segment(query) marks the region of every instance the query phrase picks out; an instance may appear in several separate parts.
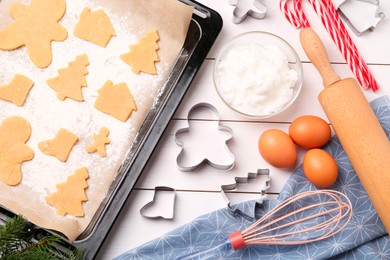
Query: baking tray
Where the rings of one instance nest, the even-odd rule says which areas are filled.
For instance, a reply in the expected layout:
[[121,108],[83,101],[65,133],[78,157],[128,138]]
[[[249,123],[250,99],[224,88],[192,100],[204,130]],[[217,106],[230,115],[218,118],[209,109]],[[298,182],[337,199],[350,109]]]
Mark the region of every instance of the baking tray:
[[[90,224],[86,229],[76,240],[72,245],[68,240],[59,234],[62,238],[57,247],[62,248],[73,249],[76,247],[84,251],[84,259],[91,259],[95,258],[104,241],[136,183],[170,121],[194,78],[222,28],[222,19],[218,13],[203,5],[191,0],[178,0],[184,3],[195,7],[195,8],[185,42],[179,54],[175,64],[164,85],[161,89],[151,109],[143,123],[127,156],[119,170],[116,178],[110,187],[108,194],[94,216]],[[53,234],[52,231],[40,228],[28,222],[28,229],[38,237],[49,233]],[[1,206],[0,211],[3,222],[6,217],[13,217],[14,214]]]

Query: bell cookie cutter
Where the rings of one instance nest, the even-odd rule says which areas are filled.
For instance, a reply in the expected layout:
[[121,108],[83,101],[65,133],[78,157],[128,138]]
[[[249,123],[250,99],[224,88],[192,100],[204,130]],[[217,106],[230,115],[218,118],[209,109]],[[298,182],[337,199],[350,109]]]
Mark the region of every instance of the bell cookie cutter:
[[271,180],[270,175],[270,169],[259,169],[255,172],[249,172],[246,177],[235,177],[235,183],[231,184],[223,185],[221,187],[221,192],[222,196],[227,203],[227,207],[233,212],[241,215],[248,219],[254,219],[254,210],[249,213],[246,209],[244,213],[244,209],[241,207],[246,207],[249,205],[244,205],[240,203],[233,205],[226,193],[231,193],[237,190],[239,185],[245,184],[250,182],[251,180],[256,179],[260,176],[265,176],[265,181],[264,185],[260,190],[259,200],[253,201],[253,206],[262,201],[263,198],[270,187]]
[[[174,218],[175,205],[176,195],[176,190],[172,188],[164,186],[156,186],[154,189],[154,193],[152,201],[149,202],[142,207],[139,212],[143,217],[153,219],[158,219],[158,218],[170,220]],[[160,210],[163,206],[161,205],[157,205],[158,209],[157,208],[157,213],[153,212],[152,207],[155,207],[158,202],[158,194],[162,193],[162,192],[166,193],[170,196],[169,199],[170,199],[172,203],[168,207],[164,206],[165,210],[166,208],[166,213],[161,210]],[[164,205],[166,205],[166,201],[164,201]],[[153,213],[150,213],[151,210]]]
[[379,23],[380,23],[386,15],[382,12],[378,12],[379,6],[379,0],[332,0],[332,2],[342,17],[350,27],[353,32],[358,36],[359,36],[368,31],[374,31]]
[[267,8],[266,6],[262,4],[260,0],[229,0],[229,4],[235,7],[233,11],[233,13],[232,22],[236,24],[240,23],[246,19],[249,16],[255,19],[262,19],[266,16]]
[[[191,108],[188,113],[187,117],[188,127],[182,128],[176,131],[174,138],[176,144],[182,148],[176,159],[177,167],[182,171],[193,171],[206,164],[214,168],[221,170],[227,170],[231,169],[234,165],[235,161],[235,157],[234,156],[229,149],[227,145],[233,137],[233,132],[230,127],[221,125],[218,110],[212,105],[208,103],[198,103]],[[213,114],[218,124],[217,130],[227,132],[229,135],[224,144],[224,146],[226,153],[230,158],[231,161],[225,164],[217,163],[212,160],[206,156],[198,162],[193,165],[183,165],[183,158],[185,154],[184,143],[179,137],[182,133],[190,132],[190,126],[191,114],[198,109],[205,109],[210,110]],[[207,152],[204,153],[207,154]]]

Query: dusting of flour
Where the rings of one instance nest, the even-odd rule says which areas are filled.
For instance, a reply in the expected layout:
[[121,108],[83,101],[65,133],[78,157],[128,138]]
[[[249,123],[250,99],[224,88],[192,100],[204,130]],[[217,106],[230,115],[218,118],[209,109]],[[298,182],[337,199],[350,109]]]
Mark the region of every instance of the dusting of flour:
[[[22,74],[32,79],[35,83],[23,107],[18,107],[5,101],[0,100],[0,122],[10,116],[19,115],[28,120],[32,129],[31,137],[27,143],[35,152],[33,160],[22,164],[22,184],[29,187],[37,193],[41,201],[45,204],[44,197],[56,190],[56,184],[63,182],[77,169],[83,166],[87,167],[90,175],[89,181],[90,187],[87,191],[87,196],[92,200],[98,191],[93,186],[105,189],[107,180],[112,180],[131,145],[138,130],[151,106],[162,81],[161,76],[139,75],[132,74],[130,67],[120,60],[119,56],[129,51],[129,45],[134,44],[139,37],[131,33],[122,18],[104,9],[116,31],[116,37],[112,37],[106,49],[73,36],[73,29],[83,8],[87,6],[94,10],[102,8],[86,0],[76,1],[67,1],[67,11],[60,23],[68,30],[68,38],[63,42],[52,42],[53,60],[47,69],[40,69],[34,66],[29,58],[25,46],[14,51],[0,51],[1,71],[0,76],[0,86],[8,83],[16,73]],[[58,75],[58,69],[69,67],[68,63],[75,60],[75,56],[87,54],[90,64],[87,68],[90,73],[86,75],[87,87],[82,88],[84,103],[68,99],[61,101],[56,97],[56,93],[47,85],[46,80]],[[125,82],[128,86],[134,97],[137,107],[127,122],[122,122],[95,109],[94,104],[97,94],[97,90],[102,87],[106,80],[112,80],[114,84]],[[52,139],[60,128],[64,128],[76,134],[79,139],[66,162],[60,162],[55,158],[44,154],[37,148],[37,144],[44,140]],[[97,153],[89,154],[84,149],[93,142],[92,135],[99,132],[101,127],[109,127],[111,144],[106,146],[107,156],[102,159]]]

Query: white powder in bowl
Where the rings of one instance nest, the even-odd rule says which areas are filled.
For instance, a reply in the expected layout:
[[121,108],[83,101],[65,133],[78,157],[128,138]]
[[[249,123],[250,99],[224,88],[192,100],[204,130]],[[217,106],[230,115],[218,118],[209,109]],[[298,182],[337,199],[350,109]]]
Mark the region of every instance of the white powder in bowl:
[[293,99],[293,89],[298,79],[298,75],[296,71],[289,68],[287,57],[277,45],[263,45],[254,43],[252,44],[245,44],[231,48],[216,67],[216,73],[217,89],[222,98],[234,109],[244,114],[255,116],[264,116],[271,115],[279,111]]

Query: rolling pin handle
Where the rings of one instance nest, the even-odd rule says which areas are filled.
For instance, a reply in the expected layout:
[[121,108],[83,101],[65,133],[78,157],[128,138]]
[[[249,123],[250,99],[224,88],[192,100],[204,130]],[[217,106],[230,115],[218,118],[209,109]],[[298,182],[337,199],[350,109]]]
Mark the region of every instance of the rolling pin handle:
[[313,64],[317,69],[321,76],[323,80],[323,84],[325,88],[331,85],[340,80],[340,77],[336,74],[331,66],[326,50],[322,42],[316,33],[310,28],[303,28],[300,33],[300,40],[303,48],[306,54]]

